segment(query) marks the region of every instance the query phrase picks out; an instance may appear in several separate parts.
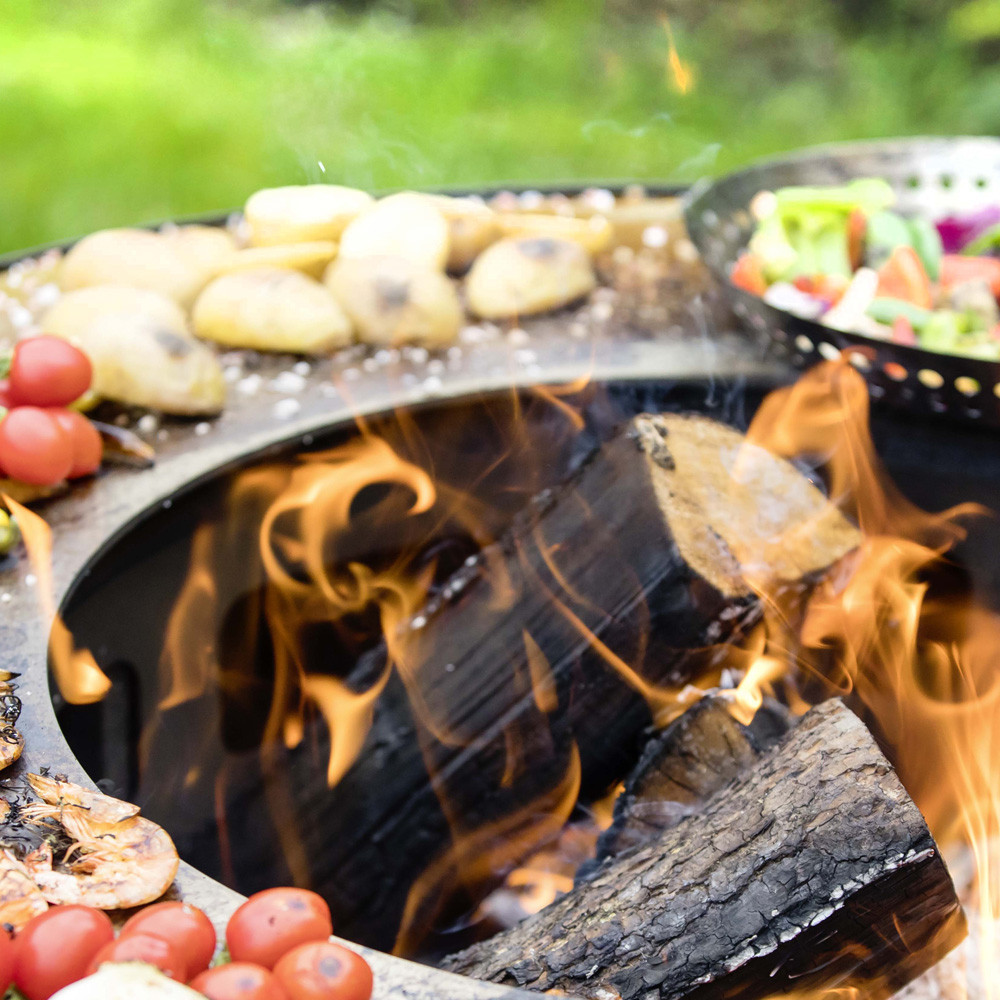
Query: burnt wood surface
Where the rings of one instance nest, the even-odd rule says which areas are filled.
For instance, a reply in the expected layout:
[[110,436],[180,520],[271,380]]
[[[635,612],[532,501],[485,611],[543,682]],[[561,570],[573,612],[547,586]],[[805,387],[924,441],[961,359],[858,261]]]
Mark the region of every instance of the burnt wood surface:
[[518,926],[445,961],[448,970],[537,991],[556,989],[592,998],[754,998],[786,991],[845,985],[862,987],[868,996],[886,996],[929,967],[962,938],[966,926],[951,880],[923,819],[863,724],[840,701],[829,701],[815,708],[740,782],[714,796],[705,809],[664,832],[655,842],[608,862],[592,879]]
[[[327,788],[316,765],[326,747],[308,742],[282,755],[278,769],[296,807],[297,853],[308,864],[309,884],[329,898],[337,927],[349,936],[411,954],[421,941],[410,929],[427,927],[442,907],[464,905],[459,887],[473,903],[528,851],[554,832],[548,818],[572,792],[577,767],[583,796],[601,794],[628,772],[653,713],[638,684],[669,702],[673,692],[706,666],[704,649],[731,640],[759,616],[758,600],[742,575],[738,551],[746,536],[767,535],[770,558],[793,585],[803,586],[857,543],[857,533],[836,514],[816,516],[826,501],[792,465],[757,454],[766,472],[743,483],[728,474],[743,439],[737,432],[704,417],[639,417],[594,456],[568,485],[539,497],[518,524],[444,588],[456,595],[427,610],[404,639],[413,643],[405,673],[420,678],[420,707],[397,671],[379,701],[368,740],[356,763],[335,788]],[[354,681],[363,689],[381,668],[386,652],[378,649],[359,665]],[[628,679],[608,662],[607,649],[629,666]],[[427,872],[418,894],[409,894],[415,878]],[[776,524],[794,537],[782,546]],[[813,524],[804,543],[794,529]]]
[[765,751],[786,734],[793,718],[784,705],[769,700],[757,712],[749,725],[743,725],[732,716],[725,695],[706,695],[647,743],[638,762],[615,801],[612,825],[603,833],[598,843],[596,859],[577,877],[585,877],[606,859],[653,840],[664,830],[675,825],[703,806],[706,800],[731,782],[737,780],[755,765]]

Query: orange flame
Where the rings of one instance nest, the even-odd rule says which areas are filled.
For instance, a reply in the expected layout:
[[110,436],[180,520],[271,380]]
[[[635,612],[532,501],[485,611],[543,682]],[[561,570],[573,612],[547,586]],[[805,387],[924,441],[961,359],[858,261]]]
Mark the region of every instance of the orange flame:
[[768,396],[747,437],[788,458],[823,458],[833,502],[853,516],[863,531],[863,544],[847,563],[826,577],[811,595],[799,628],[790,625],[777,594],[762,594],[771,611],[765,622],[766,637],[735,695],[738,715],[747,713],[768,692],[804,708],[803,693],[811,700],[841,693],[864,716],[880,738],[940,845],[946,849],[964,845],[972,854],[976,871],[970,902],[978,907],[979,957],[988,996],[1000,986],[1000,674],[1000,617],[959,595],[935,596],[931,580],[945,553],[966,535],[965,520],[987,512],[969,503],[935,515],[920,510],[903,497],[881,469],[868,430],[868,393],[861,377],[844,361],[822,363],[790,388]]
[[49,643],[50,662],[61,694],[71,704],[89,704],[102,700],[112,683],[100,669],[89,650],[80,650],[75,647],[72,636],[55,610],[52,580],[52,544],[51,531],[44,519],[5,495],[0,495],[9,511],[13,514],[20,528],[37,582],[38,599],[45,619],[52,622]]

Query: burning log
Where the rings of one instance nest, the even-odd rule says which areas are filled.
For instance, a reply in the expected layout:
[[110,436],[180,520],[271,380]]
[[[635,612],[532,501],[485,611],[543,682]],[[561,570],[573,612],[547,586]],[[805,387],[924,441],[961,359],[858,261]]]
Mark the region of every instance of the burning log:
[[[639,736],[661,708],[673,705],[676,689],[705,667],[705,648],[733,639],[758,618],[761,606],[747,578],[764,575],[802,589],[858,544],[857,532],[794,466],[747,442],[738,432],[704,417],[643,415],[595,454],[570,484],[536,502],[520,523],[444,588],[446,599],[413,620],[404,634],[390,638],[397,670],[383,690],[364,749],[333,790],[315,786],[316,747],[292,752],[274,773],[288,775],[296,804],[301,856],[308,859],[310,883],[330,897],[338,928],[350,936],[386,947],[403,921],[396,948],[410,953],[417,941],[412,928],[426,928],[436,907],[460,884],[475,894],[489,888],[518,857],[560,827],[582,787],[583,795],[604,793],[634,764]],[[382,648],[363,660],[349,683],[362,691],[378,677],[388,653]],[[425,877],[411,892],[416,873]]]
[[692,814],[648,844],[612,860],[566,896],[514,928],[446,960],[448,970],[533,990],[559,990],[594,999],[755,997],[841,985],[863,988],[865,996],[885,997],[928,968],[965,936],[964,919],[950,878],[923,819],[863,724],[837,700],[810,710],[784,740],[762,758],[745,779],[713,796],[703,811]]
[[722,697],[706,695],[648,742],[638,763],[615,801],[612,825],[603,833],[598,843],[596,861],[581,871],[579,877],[584,878],[600,863],[627,850],[649,842],[700,807],[715,793],[750,770],[767,750],[787,733],[792,717],[782,704],[769,700],[758,710],[748,727],[734,718]]

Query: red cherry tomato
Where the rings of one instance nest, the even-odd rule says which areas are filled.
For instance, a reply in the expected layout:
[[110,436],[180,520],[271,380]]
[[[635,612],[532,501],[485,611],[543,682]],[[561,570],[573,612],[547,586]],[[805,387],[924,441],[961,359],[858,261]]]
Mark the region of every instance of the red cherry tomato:
[[10,477],[35,485],[52,485],[64,479],[73,468],[73,444],[70,437],[47,411],[33,406],[22,406],[8,412],[0,423],[0,465]]
[[90,420],[78,412],[60,408],[52,408],[47,411],[69,437],[72,443],[73,463],[67,478],[73,479],[92,474],[100,467],[103,450],[101,436]]
[[289,887],[264,890],[253,895],[234,912],[227,925],[226,940],[230,954],[234,961],[252,962],[271,969],[282,956],[295,946],[308,942],[325,940],[333,932],[329,908],[321,896],[307,890]]
[[181,982],[185,981],[186,960],[178,946],[164,938],[142,933],[134,933],[126,937],[121,937],[106,944],[93,956],[86,971],[86,976],[95,973],[101,965],[107,962],[142,962],[154,966],[170,978]]
[[186,968],[182,981],[187,982],[209,967],[216,945],[216,933],[213,924],[204,912],[196,907],[180,902],[164,902],[144,908],[128,920],[120,932],[119,942],[134,934],[152,935],[170,941],[178,950],[185,960]]
[[90,907],[70,905],[54,907],[34,917],[17,935],[14,941],[14,984],[30,1000],[46,1000],[59,990],[84,976],[95,953],[114,938],[114,931],[110,920],[104,912]]
[[11,393],[8,379],[0,379],[0,407],[7,409],[13,408],[14,404]]
[[242,962],[234,962],[204,971],[189,984],[192,989],[203,994],[211,1000],[288,1000],[287,993],[272,973],[258,965]]
[[14,962],[14,943],[7,933],[0,929],[0,997],[7,991],[13,980]]
[[370,1000],[373,988],[373,975],[367,962],[358,954],[332,942],[324,941],[303,944],[286,953],[275,966],[274,973],[292,1000]]
[[88,357],[76,347],[58,337],[42,335],[19,342],[14,348],[9,377],[12,398],[20,405],[51,406],[65,406],[82,396],[90,386],[92,377],[92,366]]

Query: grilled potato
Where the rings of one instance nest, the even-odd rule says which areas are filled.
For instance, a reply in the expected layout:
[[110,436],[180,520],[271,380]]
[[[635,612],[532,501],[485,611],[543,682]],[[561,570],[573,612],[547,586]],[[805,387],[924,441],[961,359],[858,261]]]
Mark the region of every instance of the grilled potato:
[[90,323],[75,330],[68,338],[89,356],[93,366],[92,390],[100,397],[128,405],[140,406],[180,415],[205,415],[219,413],[225,401],[225,385],[220,365],[214,353],[187,333],[184,326],[172,326],[150,315],[137,312],[112,312],[96,316]]
[[449,343],[456,338],[462,323],[462,310],[453,283],[437,268],[403,257],[338,258],[328,269],[324,279],[351,318],[361,340],[368,344],[391,345],[412,342],[433,346]]
[[232,252],[219,261],[215,269],[216,275],[263,268],[280,268],[300,271],[318,279],[337,252],[337,244],[331,241],[312,241],[298,243],[246,248]]
[[449,259],[449,227],[442,212],[423,194],[404,192],[383,199],[353,221],[345,230],[341,238],[339,254],[340,258],[359,258],[372,256],[405,258],[419,264],[442,270]]
[[277,268],[257,268],[221,276],[210,283],[196,302],[192,318],[197,336],[231,347],[310,354],[325,353],[351,342],[351,323],[341,306],[327,287],[297,271]]
[[246,202],[244,213],[253,246],[267,246],[316,241],[336,241],[349,223],[374,203],[372,196],[361,190],[326,184],[314,184],[265,189],[256,192]]
[[474,263],[466,282],[467,296],[471,310],[483,318],[500,318],[530,315],[560,308],[588,294],[596,285],[596,276],[586,251],[575,241],[546,238],[506,238],[492,245]]
[[209,271],[199,264],[195,255],[184,249],[177,240],[159,233],[137,229],[116,229],[96,232],[79,241],[66,255],[61,266],[59,279],[61,287],[68,291],[100,285],[124,285],[161,293],[185,308],[189,306],[208,279]]
[[482,201],[469,197],[453,197],[444,195],[426,194],[425,198],[444,216],[449,228],[449,253],[446,266],[449,272],[460,274],[466,272],[477,256],[502,235],[497,214]]
[[595,256],[609,248],[612,242],[613,228],[608,219],[600,214],[584,218],[538,213],[515,213],[502,213],[497,216],[497,224],[503,236],[549,238],[567,240],[577,243],[591,255]]

